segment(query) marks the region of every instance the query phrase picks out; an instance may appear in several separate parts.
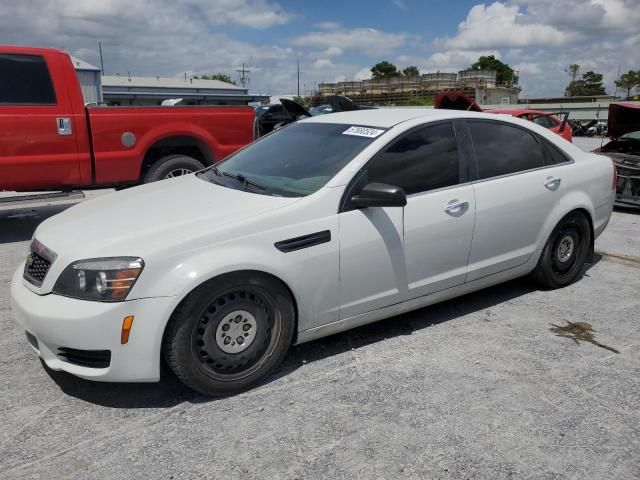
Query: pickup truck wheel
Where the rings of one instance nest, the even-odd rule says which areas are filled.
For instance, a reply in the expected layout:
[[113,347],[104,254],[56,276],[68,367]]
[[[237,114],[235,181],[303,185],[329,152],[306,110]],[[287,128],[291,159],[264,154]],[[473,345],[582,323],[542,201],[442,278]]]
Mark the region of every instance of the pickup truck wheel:
[[292,341],[295,322],[295,313],[292,300],[286,287],[276,280],[264,275],[230,274],[209,282],[192,292],[174,313],[165,333],[163,350],[166,361],[181,381],[194,390],[209,396],[222,396],[242,391],[256,384],[282,361]]
[[591,244],[591,231],[589,223],[583,213],[573,212],[563,218],[555,228],[543,249],[539,262],[533,273],[533,277],[544,286],[551,288],[560,288],[570,284],[579,278],[588,255]]
[[159,159],[154,163],[144,176],[144,183],[148,183],[180,176],[186,175],[205,168],[205,167],[198,159],[183,155],[170,155]]

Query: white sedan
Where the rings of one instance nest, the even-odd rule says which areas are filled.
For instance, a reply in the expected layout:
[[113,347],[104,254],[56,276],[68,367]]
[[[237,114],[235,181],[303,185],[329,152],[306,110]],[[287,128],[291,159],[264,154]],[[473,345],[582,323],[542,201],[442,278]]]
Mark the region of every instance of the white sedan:
[[184,384],[208,395],[224,395],[254,386],[281,362],[291,344],[302,343],[530,274],[548,288],[564,287],[579,278],[584,264],[592,258],[594,239],[603,232],[611,215],[615,194],[615,168],[607,157],[583,152],[541,126],[514,117],[458,111],[411,109],[380,109],[332,114],[299,121],[253,143],[217,165],[195,174],[131,189],[80,204],[42,223],[35,233],[28,258],[13,276],[11,291],[15,314],[33,348],[49,368],[100,381],[159,381],[162,355]]

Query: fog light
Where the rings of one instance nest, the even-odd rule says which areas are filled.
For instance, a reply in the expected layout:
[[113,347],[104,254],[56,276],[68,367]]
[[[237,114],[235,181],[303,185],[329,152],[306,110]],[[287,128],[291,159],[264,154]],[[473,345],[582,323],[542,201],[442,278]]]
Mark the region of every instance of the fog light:
[[126,316],[123,320],[121,334],[121,344],[124,345],[128,343],[129,338],[134,319],[133,315],[129,316]]

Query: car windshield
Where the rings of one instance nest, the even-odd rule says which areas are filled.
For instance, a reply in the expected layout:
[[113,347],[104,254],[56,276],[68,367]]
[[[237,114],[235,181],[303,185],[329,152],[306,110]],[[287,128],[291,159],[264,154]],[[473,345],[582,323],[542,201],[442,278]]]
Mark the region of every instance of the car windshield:
[[294,123],[258,140],[201,174],[201,178],[231,188],[238,188],[267,195],[294,197],[302,197],[313,193],[322,187],[377,137],[382,133],[383,129],[358,128],[350,124],[308,123]]

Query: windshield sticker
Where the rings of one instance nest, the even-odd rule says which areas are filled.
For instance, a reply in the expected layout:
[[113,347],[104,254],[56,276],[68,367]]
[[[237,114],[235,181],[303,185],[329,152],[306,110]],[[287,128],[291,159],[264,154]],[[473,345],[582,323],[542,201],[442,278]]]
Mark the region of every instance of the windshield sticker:
[[369,138],[375,138],[381,135],[385,130],[363,127],[352,126],[342,133],[344,135],[348,135],[364,137]]

